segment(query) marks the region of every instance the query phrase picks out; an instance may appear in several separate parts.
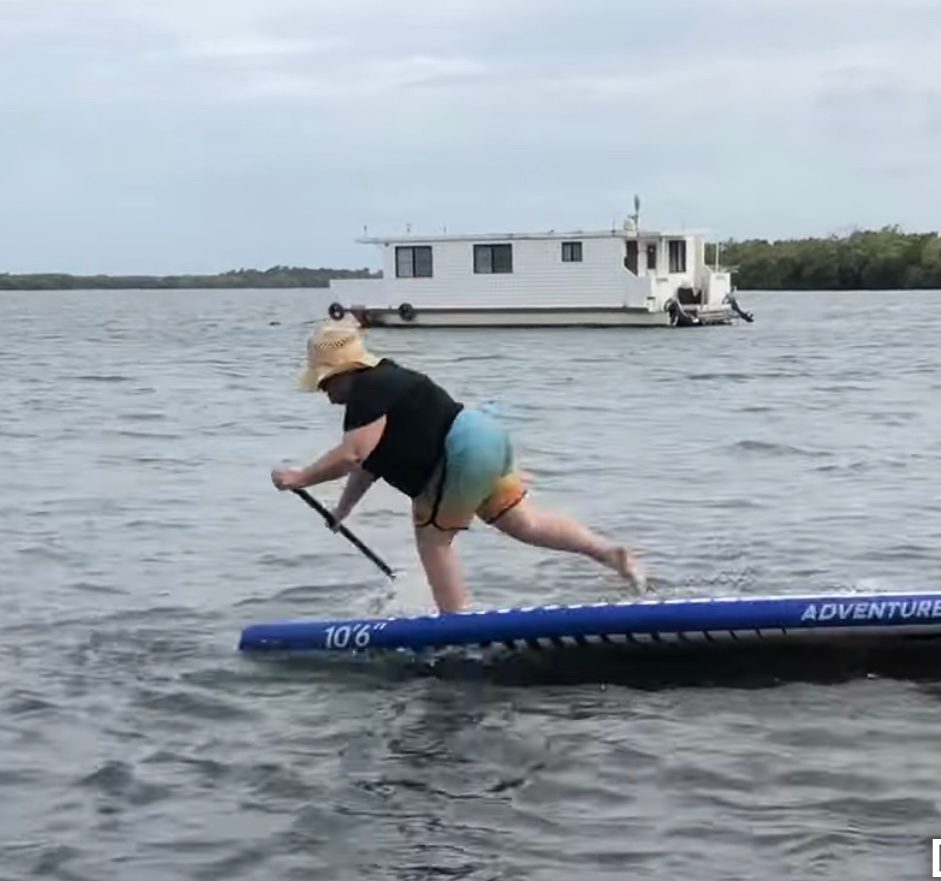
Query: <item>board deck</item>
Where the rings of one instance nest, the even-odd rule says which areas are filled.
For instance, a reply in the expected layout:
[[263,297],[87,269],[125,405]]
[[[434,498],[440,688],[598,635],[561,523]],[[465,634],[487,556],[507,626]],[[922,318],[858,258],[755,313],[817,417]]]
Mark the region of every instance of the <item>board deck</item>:
[[439,615],[311,620],[286,620],[249,625],[242,630],[239,647],[242,652],[293,651],[361,652],[366,650],[415,651],[461,646],[488,647],[499,646],[515,649],[617,644],[629,649],[646,650],[734,643],[748,644],[816,638],[830,643],[864,637],[877,640],[912,635],[941,636],[941,592],[881,592],[759,596],[730,596],[658,599],[646,598],[627,602],[538,606],[472,611]]

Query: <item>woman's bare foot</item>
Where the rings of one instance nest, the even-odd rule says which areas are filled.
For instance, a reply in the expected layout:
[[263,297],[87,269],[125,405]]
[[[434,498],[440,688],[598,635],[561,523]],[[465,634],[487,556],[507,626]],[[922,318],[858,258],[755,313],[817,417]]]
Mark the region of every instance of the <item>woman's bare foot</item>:
[[639,562],[633,554],[626,548],[622,546],[614,546],[606,553],[604,563],[617,572],[621,577],[630,582],[636,593],[644,593],[646,589],[646,578]]

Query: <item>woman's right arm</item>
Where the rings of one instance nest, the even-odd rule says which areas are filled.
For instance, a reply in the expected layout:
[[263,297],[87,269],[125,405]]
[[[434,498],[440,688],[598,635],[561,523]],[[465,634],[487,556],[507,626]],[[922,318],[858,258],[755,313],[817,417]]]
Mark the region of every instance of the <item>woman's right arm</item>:
[[376,480],[376,476],[360,467],[349,474],[342,494],[333,512],[336,522],[339,523],[346,518]]

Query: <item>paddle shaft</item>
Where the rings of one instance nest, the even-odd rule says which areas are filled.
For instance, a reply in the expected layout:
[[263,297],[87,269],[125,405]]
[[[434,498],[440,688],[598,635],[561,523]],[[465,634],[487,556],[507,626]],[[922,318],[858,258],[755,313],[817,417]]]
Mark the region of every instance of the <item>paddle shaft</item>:
[[[392,569],[384,561],[345,526],[339,525],[336,530],[342,535],[389,577],[394,579],[395,575]],[[332,527],[336,524],[332,513],[315,499],[304,489],[291,490],[323,517],[327,524]]]

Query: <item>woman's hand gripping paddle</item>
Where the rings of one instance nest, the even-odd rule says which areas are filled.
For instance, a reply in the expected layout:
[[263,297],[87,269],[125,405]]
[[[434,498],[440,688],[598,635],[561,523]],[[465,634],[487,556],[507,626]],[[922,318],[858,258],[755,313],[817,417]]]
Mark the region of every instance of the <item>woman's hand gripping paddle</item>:
[[328,525],[342,535],[391,579],[395,580],[395,572],[383,560],[348,529],[344,526],[337,524],[333,515],[304,489],[291,490],[322,516]]

